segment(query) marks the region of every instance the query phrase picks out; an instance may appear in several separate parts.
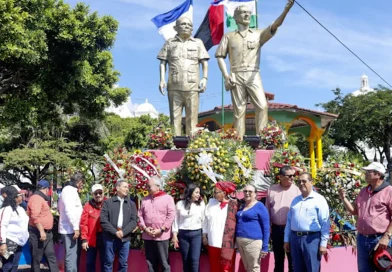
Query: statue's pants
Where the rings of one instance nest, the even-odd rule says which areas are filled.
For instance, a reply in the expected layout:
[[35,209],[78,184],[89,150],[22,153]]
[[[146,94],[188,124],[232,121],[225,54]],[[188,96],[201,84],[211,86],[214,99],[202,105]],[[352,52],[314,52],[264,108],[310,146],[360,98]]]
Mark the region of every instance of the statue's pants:
[[171,123],[174,128],[174,136],[181,136],[181,129],[182,111],[185,106],[186,122],[186,135],[192,135],[195,129],[198,122],[199,95],[199,91],[168,91],[169,108],[170,112],[170,117]]
[[246,130],[245,121],[248,98],[249,98],[254,107],[255,115],[255,126],[256,134],[259,135],[261,130],[268,124],[268,106],[263,87],[260,73],[255,71],[247,71],[245,72],[237,72],[232,74],[236,83],[234,87],[231,91],[231,95],[234,111],[234,121],[233,125],[241,139],[244,135]]

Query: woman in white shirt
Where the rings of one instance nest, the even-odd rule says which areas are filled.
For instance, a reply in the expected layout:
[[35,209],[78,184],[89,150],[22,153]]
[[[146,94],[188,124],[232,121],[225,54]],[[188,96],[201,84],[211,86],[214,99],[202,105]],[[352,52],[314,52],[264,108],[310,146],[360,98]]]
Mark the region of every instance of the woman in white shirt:
[[210,272],[226,272],[233,271],[235,260],[235,235],[236,221],[235,217],[238,207],[237,200],[228,197],[236,191],[236,186],[231,182],[223,181],[216,183],[214,190],[214,198],[210,199],[205,212],[205,218],[203,226],[203,244],[208,247],[208,251],[210,267]]
[[178,202],[176,206],[176,214],[172,229],[173,236],[172,241],[175,248],[179,248],[182,256],[183,264],[183,272],[199,272],[199,264],[202,241],[202,225],[204,218],[205,204],[202,198],[200,188],[194,184],[189,184],[185,191],[185,199]]
[[2,271],[9,271],[16,272],[18,268],[18,264],[22,253],[22,248],[26,243],[29,237],[28,228],[28,223],[29,219],[24,209],[19,205],[22,203],[23,197],[13,186],[9,191],[6,198],[4,200],[2,208],[0,210],[0,252],[1,260],[3,264]]

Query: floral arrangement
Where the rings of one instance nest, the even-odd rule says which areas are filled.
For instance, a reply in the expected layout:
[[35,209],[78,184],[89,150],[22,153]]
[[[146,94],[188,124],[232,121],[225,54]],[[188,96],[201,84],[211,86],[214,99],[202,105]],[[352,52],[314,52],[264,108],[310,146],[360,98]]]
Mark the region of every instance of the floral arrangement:
[[160,175],[158,166],[158,162],[153,154],[149,152],[141,152],[140,150],[136,150],[133,155],[129,158],[128,162],[133,169],[133,176],[134,178],[132,183],[131,181],[130,191],[132,194],[137,196],[140,198],[144,197],[148,195],[147,187],[147,183],[150,177]]
[[175,203],[182,199],[185,191],[186,185],[184,182],[180,181],[169,181],[165,183],[164,189],[166,193],[172,196],[175,202]]
[[[325,168],[319,170],[316,180],[316,186],[321,194],[325,197],[331,209],[341,215],[346,214],[342,201],[339,198],[338,189],[342,187],[344,188],[349,199],[355,200],[364,183],[363,175],[360,170],[362,166],[360,163],[351,161],[344,156],[340,156],[336,157],[331,157],[327,159]],[[349,220],[354,225],[353,217],[350,216]]]
[[286,143],[286,138],[285,133],[283,129],[276,121],[277,120],[273,120],[268,122],[267,126],[263,128],[260,132],[260,146],[263,148],[267,148],[276,149],[283,148],[285,143]]
[[284,166],[292,166],[296,171],[296,175],[306,170],[305,159],[300,153],[296,146],[289,146],[288,148],[275,150],[270,162],[270,170],[271,180],[274,182],[279,182],[278,176],[280,169]]
[[223,130],[221,129],[217,130],[217,133],[219,133],[222,139],[230,139],[237,140],[239,141],[240,139],[237,132],[234,128],[228,128],[230,129]]
[[121,177],[128,181],[131,194],[140,198],[149,195],[146,187],[149,177],[159,175],[158,163],[153,154],[149,152],[142,152],[137,149],[134,153],[130,153],[124,148],[116,148],[114,151],[105,156],[106,163],[101,173],[102,183],[105,188],[105,193],[109,195],[114,195],[116,191],[116,182]]
[[148,139],[147,148],[152,149],[171,149],[173,146],[173,134],[170,128],[158,127],[153,128],[153,132],[148,135]]
[[347,214],[342,202],[339,197],[338,191],[341,187],[345,188],[348,198],[352,201],[354,201],[359,193],[364,183],[363,175],[360,170],[362,163],[349,157],[349,156],[343,153],[327,159],[324,168],[319,170],[316,179],[315,186],[320,194],[325,197],[332,212],[330,217],[331,225],[329,246],[353,246],[355,249],[356,243],[355,228],[356,222],[355,217]]
[[[204,130],[199,132],[191,140],[184,158],[180,172],[181,177],[186,177],[189,181],[199,184],[201,188],[207,195],[211,196],[214,185],[214,181],[225,180],[229,180],[235,183],[239,189],[252,180],[252,167],[254,163],[254,152],[248,144],[231,137],[227,138],[225,133],[211,132]],[[179,180],[185,180],[183,178]]]

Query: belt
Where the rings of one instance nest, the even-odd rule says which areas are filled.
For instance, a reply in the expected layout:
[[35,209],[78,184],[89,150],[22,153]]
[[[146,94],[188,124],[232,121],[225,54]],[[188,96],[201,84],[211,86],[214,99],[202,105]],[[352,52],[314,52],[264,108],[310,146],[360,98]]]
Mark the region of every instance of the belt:
[[[39,232],[39,229],[35,227],[29,226],[30,230]],[[47,233],[51,233],[52,231],[52,229],[44,229],[44,232]]]
[[291,231],[298,236],[312,235],[315,234],[320,233],[319,231],[315,232],[309,231]]
[[370,234],[368,235],[363,234],[359,233],[361,235],[367,238],[377,238],[384,235],[383,234],[383,233]]
[[230,69],[230,71],[234,73],[239,72],[259,72],[259,68],[255,67],[241,67],[235,68],[236,67]]

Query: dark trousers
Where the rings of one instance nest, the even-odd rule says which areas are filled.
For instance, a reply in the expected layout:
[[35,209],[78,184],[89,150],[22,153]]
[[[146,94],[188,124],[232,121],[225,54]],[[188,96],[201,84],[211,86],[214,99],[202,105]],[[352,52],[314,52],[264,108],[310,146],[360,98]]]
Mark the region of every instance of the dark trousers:
[[162,241],[144,240],[145,248],[146,262],[147,260],[148,270],[150,272],[159,272],[159,266],[162,265],[162,272],[170,272],[169,256],[168,252],[169,244],[169,240]]
[[[118,251],[118,262],[119,260],[118,272],[127,272],[127,265],[129,252],[130,241],[124,242],[116,237],[113,237],[108,234],[104,233],[103,232],[104,256],[104,263],[103,267],[105,272],[113,272],[113,262],[115,258],[115,255]],[[86,271],[90,271],[89,269]]]
[[7,259],[5,259],[2,255],[1,257],[2,267],[0,270],[0,271],[5,272],[16,272],[18,271],[18,267],[19,261],[21,257],[22,253],[22,247],[20,246],[18,246],[16,252]]
[[97,255],[99,252],[100,260],[100,270],[101,272],[105,271],[103,266],[104,262],[105,249],[104,247],[102,233],[97,233],[96,238],[96,247],[89,247],[87,251],[86,271],[97,271],[96,268],[96,263]]
[[46,240],[41,242],[40,238],[40,234],[38,229],[29,227],[29,235],[30,249],[32,258],[31,267],[31,271],[36,272],[40,271],[40,264],[44,255],[48,263],[49,268],[51,272],[57,272],[58,268],[53,242],[53,235],[51,231],[46,231]]
[[198,230],[179,230],[179,244],[183,262],[183,272],[199,272],[199,263],[201,250],[202,240],[202,230],[200,229]]
[[285,255],[287,256],[288,260],[289,272],[293,272],[293,268],[291,255],[290,252],[285,253],[283,246],[284,244],[284,232],[285,226],[280,226],[272,224],[271,233],[271,237],[274,255],[275,261],[275,265],[274,272],[284,272],[284,263]]
[[321,238],[321,234],[322,233],[318,232],[311,234],[301,236],[297,236],[294,232],[291,232],[290,237],[290,249],[292,256],[293,261],[294,271],[309,272],[320,272],[321,255],[319,253],[319,249]]

